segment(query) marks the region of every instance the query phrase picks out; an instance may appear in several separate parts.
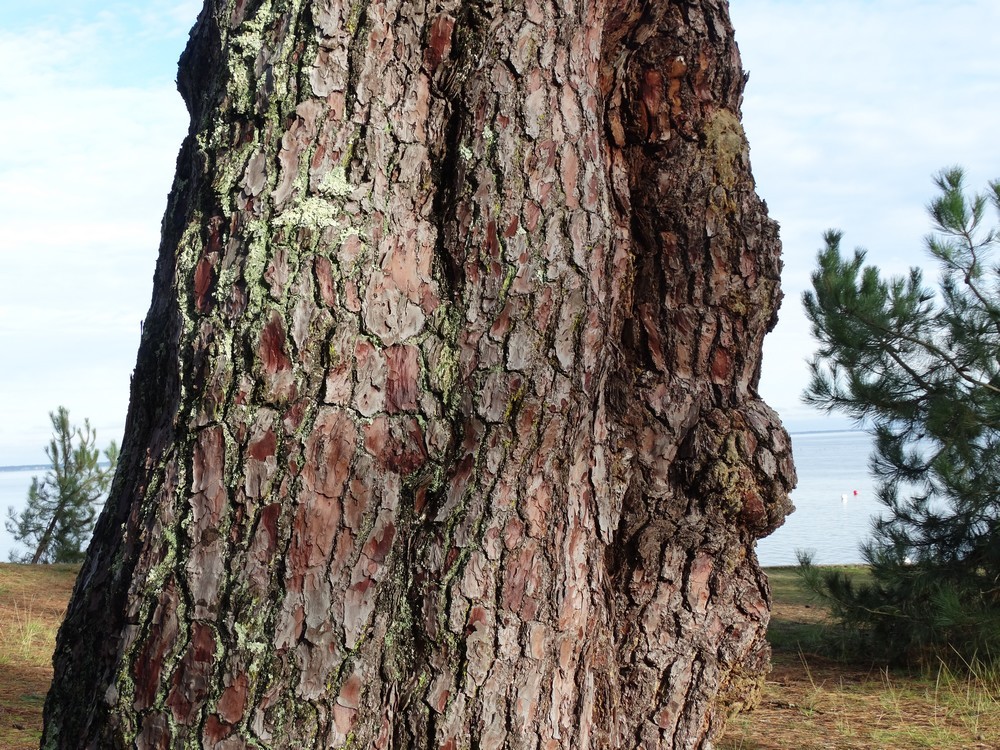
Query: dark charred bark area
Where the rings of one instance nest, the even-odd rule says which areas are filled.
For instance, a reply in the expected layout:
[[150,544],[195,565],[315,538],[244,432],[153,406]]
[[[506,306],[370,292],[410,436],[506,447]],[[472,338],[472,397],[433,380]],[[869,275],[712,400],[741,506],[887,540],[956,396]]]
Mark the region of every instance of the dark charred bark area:
[[767,666],[768,588],[753,551],[754,541],[781,525],[794,477],[787,434],[756,392],[762,341],[780,301],[778,231],[755,194],[739,107],[744,80],[724,1],[681,2],[209,0],[192,33],[177,81],[193,118],[166,214],[153,296],[136,367],[123,458],[59,637],[43,747],[76,748],[707,748],[729,712],[751,704]]

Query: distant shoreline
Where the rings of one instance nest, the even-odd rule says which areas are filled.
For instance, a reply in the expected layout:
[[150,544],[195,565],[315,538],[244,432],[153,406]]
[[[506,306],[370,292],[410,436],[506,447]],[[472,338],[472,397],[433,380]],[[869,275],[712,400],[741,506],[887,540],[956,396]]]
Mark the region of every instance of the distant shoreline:
[[794,436],[830,435],[839,434],[866,434],[866,430],[859,428],[836,428],[838,429],[811,430],[789,431],[789,435]]

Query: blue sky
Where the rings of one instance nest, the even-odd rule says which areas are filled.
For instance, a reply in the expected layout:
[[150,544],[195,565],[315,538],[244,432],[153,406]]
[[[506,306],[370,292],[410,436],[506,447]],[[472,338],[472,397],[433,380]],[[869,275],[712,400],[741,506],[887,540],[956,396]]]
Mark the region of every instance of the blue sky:
[[[0,203],[0,337],[0,465],[41,463],[50,431],[48,412],[63,403],[77,420],[90,417],[102,442],[121,438],[141,321],[148,306],[161,219],[187,117],[174,85],[176,61],[202,3],[195,0],[147,0],[143,3],[51,0],[0,6]],[[841,227],[848,246],[865,245],[871,261],[897,272],[922,261],[922,238],[928,229],[923,207],[932,195],[931,174],[950,164],[964,164],[976,189],[1000,175],[1000,55],[1000,5],[993,0],[934,2],[882,0],[732,0],[731,10],[746,68],[751,72],[743,112],[758,189],[781,226],[785,252],[785,301],[778,329],[768,337],[761,391],[794,431],[831,425],[798,401],[807,378],[806,361],[813,347],[800,303],[825,228]]]
[[42,462],[51,427],[47,413],[63,403],[77,421],[89,416],[102,443],[121,438],[140,325],[149,303],[159,230],[178,148],[186,129],[186,112],[174,85],[177,59],[201,4],[196,0],[147,0],[143,3],[48,0],[44,3],[0,3],[0,170],[0,340],[5,365],[0,369],[0,465]]

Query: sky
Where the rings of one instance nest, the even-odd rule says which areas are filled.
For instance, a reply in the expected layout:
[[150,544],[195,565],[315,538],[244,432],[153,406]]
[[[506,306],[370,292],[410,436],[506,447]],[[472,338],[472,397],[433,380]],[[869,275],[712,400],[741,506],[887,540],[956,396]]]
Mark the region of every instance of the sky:
[[[160,223],[188,116],[174,85],[176,62],[201,5],[200,0],[48,0],[44,3],[0,3],[0,221],[0,465],[42,464],[51,429],[47,413],[64,404],[77,422],[89,417],[101,444],[121,438],[140,327],[150,300]],[[731,0],[731,12],[749,80],[743,110],[758,191],[780,225],[784,249],[784,302],[778,327],[766,340],[761,392],[792,431],[843,426],[800,403],[814,345],[800,304],[825,229],[842,228],[847,247],[866,246],[871,262],[895,273],[924,261],[923,238],[928,229],[924,206],[933,196],[932,175],[944,167],[961,163],[978,191],[1000,174],[1000,6],[995,0]]]

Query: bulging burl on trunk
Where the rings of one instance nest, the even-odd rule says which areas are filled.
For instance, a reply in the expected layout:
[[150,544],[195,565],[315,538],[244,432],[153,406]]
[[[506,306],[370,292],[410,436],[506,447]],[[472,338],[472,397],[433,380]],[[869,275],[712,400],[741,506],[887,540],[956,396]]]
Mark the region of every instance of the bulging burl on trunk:
[[795,475],[788,436],[780,427],[776,415],[761,401],[752,401],[739,410],[714,409],[703,416],[689,433],[681,447],[678,467],[691,492],[703,498],[710,512],[728,517],[761,537],[768,535],[780,526],[793,509],[788,494]]
[[768,586],[754,554],[754,541],[782,523],[794,477],[787,435],[757,394],[762,342],[779,305],[780,244],[754,186],[738,110],[744,80],[725,2],[401,0],[207,0],[182,61],[179,85],[192,117],[165,218],[153,298],[138,358],[119,471],[59,636],[45,718],[45,747],[235,748],[709,748],[730,710],[751,704],[767,666]]

